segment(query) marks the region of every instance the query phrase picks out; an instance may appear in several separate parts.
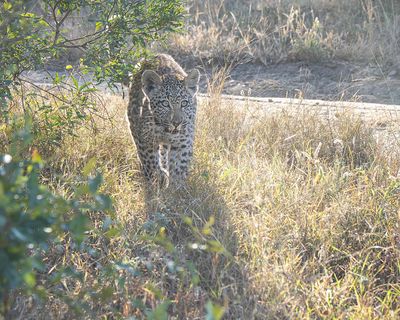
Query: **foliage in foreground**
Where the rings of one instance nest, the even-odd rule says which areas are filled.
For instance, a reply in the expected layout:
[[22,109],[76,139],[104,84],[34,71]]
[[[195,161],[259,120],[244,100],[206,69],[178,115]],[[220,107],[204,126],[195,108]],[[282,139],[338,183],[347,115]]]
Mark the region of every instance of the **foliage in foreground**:
[[[18,219],[39,237],[25,239],[7,227],[13,221],[3,217],[4,240],[9,248],[17,239],[15,286],[21,288],[8,293],[9,315],[28,319],[77,317],[81,318],[126,317],[161,319],[173,316],[180,318],[199,318],[207,314],[209,318],[220,319],[225,311],[226,318],[359,318],[366,319],[399,317],[400,287],[399,216],[400,198],[399,164],[400,154],[398,138],[378,143],[374,128],[361,120],[343,115],[328,122],[309,114],[268,116],[251,126],[243,125],[243,113],[224,109],[217,98],[200,114],[193,174],[188,188],[162,194],[148,194],[140,181],[137,164],[123,117],[125,105],[111,98],[109,114],[92,118],[96,125],[79,128],[85,119],[70,113],[69,100],[74,101],[77,111],[93,102],[86,87],[71,79],[73,89],[67,100],[57,104],[51,99],[37,101],[44,95],[30,91],[27,99],[1,100],[17,114],[24,108],[37,117],[32,125],[33,141],[22,151],[25,161],[9,150],[12,132],[21,128],[21,124],[12,125],[11,117],[0,127],[1,149],[14,157],[3,157],[3,168],[10,169],[19,178],[14,181],[12,175],[1,176],[9,195],[22,197],[21,207],[6,206],[7,214]],[[95,173],[86,188],[82,178],[95,167],[102,172],[104,183],[99,191],[112,197],[116,214],[109,217],[104,209],[86,206],[90,192],[96,191],[100,178]],[[313,49],[319,55],[320,28],[317,23],[298,48]],[[52,201],[65,204],[63,216],[55,215],[57,206],[41,211],[45,215],[32,225],[36,212],[29,211],[36,205],[53,205]],[[307,18],[298,13],[290,17],[301,23],[290,36],[301,36]],[[6,84],[7,88],[22,69],[7,70]],[[43,168],[35,147],[50,156]],[[10,38],[23,48],[36,41]],[[55,129],[54,140],[43,141],[50,127]],[[67,129],[62,125],[71,121],[78,121]],[[82,228],[82,221],[90,221],[90,227]],[[55,17],[63,19],[65,12],[61,10]],[[55,85],[65,81],[56,75]],[[27,59],[21,66],[33,66]],[[5,2],[4,10],[14,10]],[[106,64],[106,70],[113,70],[113,65]],[[54,91],[45,93],[51,98]],[[0,198],[8,204],[8,197]],[[77,195],[82,201],[74,202]]]
[[[42,297],[46,297],[46,290],[37,279],[38,272],[44,272],[46,268],[43,257],[52,245],[62,245],[62,239],[66,237],[78,248],[86,237],[85,233],[89,228],[87,212],[98,210],[106,212],[112,208],[110,198],[97,192],[102,180],[100,174],[78,183],[67,199],[49,190],[49,188],[40,182],[40,176],[44,163],[35,148],[30,159],[20,157],[21,153],[31,142],[30,127],[28,123],[21,131],[14,132],[14,136],[9,147],[10,154],[4,152],[0,158],[0,304],[0,312],[8,312],[10,295],[15,289],[31,292]],[[62,273],[67,271],[68,265],[63,269],[53,273],[50,282],[57,283],[57,277],[62,277]],[[85,175],[89,173],[90,169],[88,166],[84,171]]]

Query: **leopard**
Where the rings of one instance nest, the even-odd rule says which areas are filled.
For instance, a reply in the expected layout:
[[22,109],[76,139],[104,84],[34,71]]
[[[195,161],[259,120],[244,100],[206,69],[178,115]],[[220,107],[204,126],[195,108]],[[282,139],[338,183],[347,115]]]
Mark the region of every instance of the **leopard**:
[[193,150],[197,104],[197,94],[199,86],[200,72],[196,68],[187,73],[183,69],[169,54],[159,54],[150,59],[145,59],[139,62],[134,71],[130,81],[129,92],[129,101],[127,111],[127,118],[132,138],[136,148],[142,172],[146,181],[152,185],[167,187],[171,185],[181,185],[186,183],[189,171],[189,167],[193,157]]

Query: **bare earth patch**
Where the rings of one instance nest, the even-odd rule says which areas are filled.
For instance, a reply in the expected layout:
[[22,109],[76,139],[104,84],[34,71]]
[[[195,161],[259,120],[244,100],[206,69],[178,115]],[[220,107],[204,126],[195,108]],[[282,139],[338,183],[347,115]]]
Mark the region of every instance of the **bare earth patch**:
[[[393,68],[389,71],[385,72],[375,66],[361,65],[348,62],[333,61],[323,63],[289,62],[265,65],[260,63],[248,63],[240,64],[232,68],[225,82],[223,93],[234,95],[242,95],[256,97],[280,97],[314,99],[319,99],[333,101],[339,100],[391,104],[400,104],[400,68]],[[216,67],[207,66],[184,59],[189,68],[193,66],[202,67],[206,76],[202,80],[202,92],[206,91],[207,83]]]

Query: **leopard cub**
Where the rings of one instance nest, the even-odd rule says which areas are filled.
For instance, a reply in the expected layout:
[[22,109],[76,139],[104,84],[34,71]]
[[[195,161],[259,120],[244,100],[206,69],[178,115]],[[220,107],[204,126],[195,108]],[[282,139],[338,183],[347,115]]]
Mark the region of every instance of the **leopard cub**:
[[196,97],[200,73],[196,68],[187,74],[171,56],[164,54],[159,54],[154,59],[141,62],[131,81],[129,93],[129,102],[127,112],[127,116],[133,140],[136,146],[143,173],[150,183],[160,182],[163,186],[171,183],[178,184],[185,182],[188,174],[189,165],[192,158],[197,104]]

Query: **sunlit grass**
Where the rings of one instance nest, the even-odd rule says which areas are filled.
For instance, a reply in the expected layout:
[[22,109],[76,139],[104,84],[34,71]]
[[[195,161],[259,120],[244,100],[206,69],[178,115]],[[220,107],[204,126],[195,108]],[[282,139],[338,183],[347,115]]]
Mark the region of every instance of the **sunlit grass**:
[[268,64],[272,62],[289,60],[312,61],[330,60],[334,58],[362,62],[378,63],[385,71],[397,63],[399,55],[398,35],[400,6],[393,0],[338,0],[334,1],[322,0],[269,1],[215,0],[193,0],[188,2],[189,13],[187,33],[172,36],[173,47],[169,41],[166,49],[177,54],[191,54],[207,63],[212,60],[218,63],[225,58],[233,63],[251,60]]
[[[399,316],[400,280],[399,220],[400,196],[400,150],[398,142],[389,149],[375,140],[375,128],[352,114],[340,114],[328,121],[310,112],[296,115],[283,113],[261,117],[252,125],[243,123],[243,112],[224,109],[218,102],[218,95],[199,108],[194,161],[188,188],[152,194],[145,190],[125,118],[126,101],[109,95],[106,100],[114,116],[106,120],[97,119],[97,129],[82,128],[75,138],[67,138],[61,147],[47,163],[50,170],[46,176],[53,189],[62,194],[68,194],[68,179],[78,176],[89,159],[96,159],[96,167],[104,176],[103,191],[113,197],[116,223],[121,227],[113,237],[96,236],[103,224],[102,213],[92,213],[93,234],[88,242],[98,252],[95,258],[72,251],[67,241],[64,247],[48,253],[49,268],[62,265],[72,266],[84,273],[84,282],[65,283],[69,297],[78,298],[81,288],[90,286],[96,290],[112,287],[112,292],[105,291],[106,303],[94,302],[87,295],[80,298],[92,306],[91,312],[99,317],[114,314],[144,316],[130,303],[133,297],[152,308],[166,297],[173,300],[169,312],[181,318],[202,318],[206,301],[211,300],[225,307],[226,316],[230,319],[321,318],[349,318],[364,319],[395,318]],[[113,283],[99,283],[97,278],[106,264],[113,261],[146,261],[153,266],[151,270],[129,280],[123,290]],[[55,298],[48,300],[46,307],[39,303],[31,310],[32,318],[42,317],[49,312],[54,317],[71,314],[64,304]],[[172,277],[165,267],[174,257],[190,263],[196,271],[187,278]],[[145,236],[159,234],[161,228],[174,249],[172,253],[164,243],[164,250]],[[161,295],[150,288],[158,288]]]

